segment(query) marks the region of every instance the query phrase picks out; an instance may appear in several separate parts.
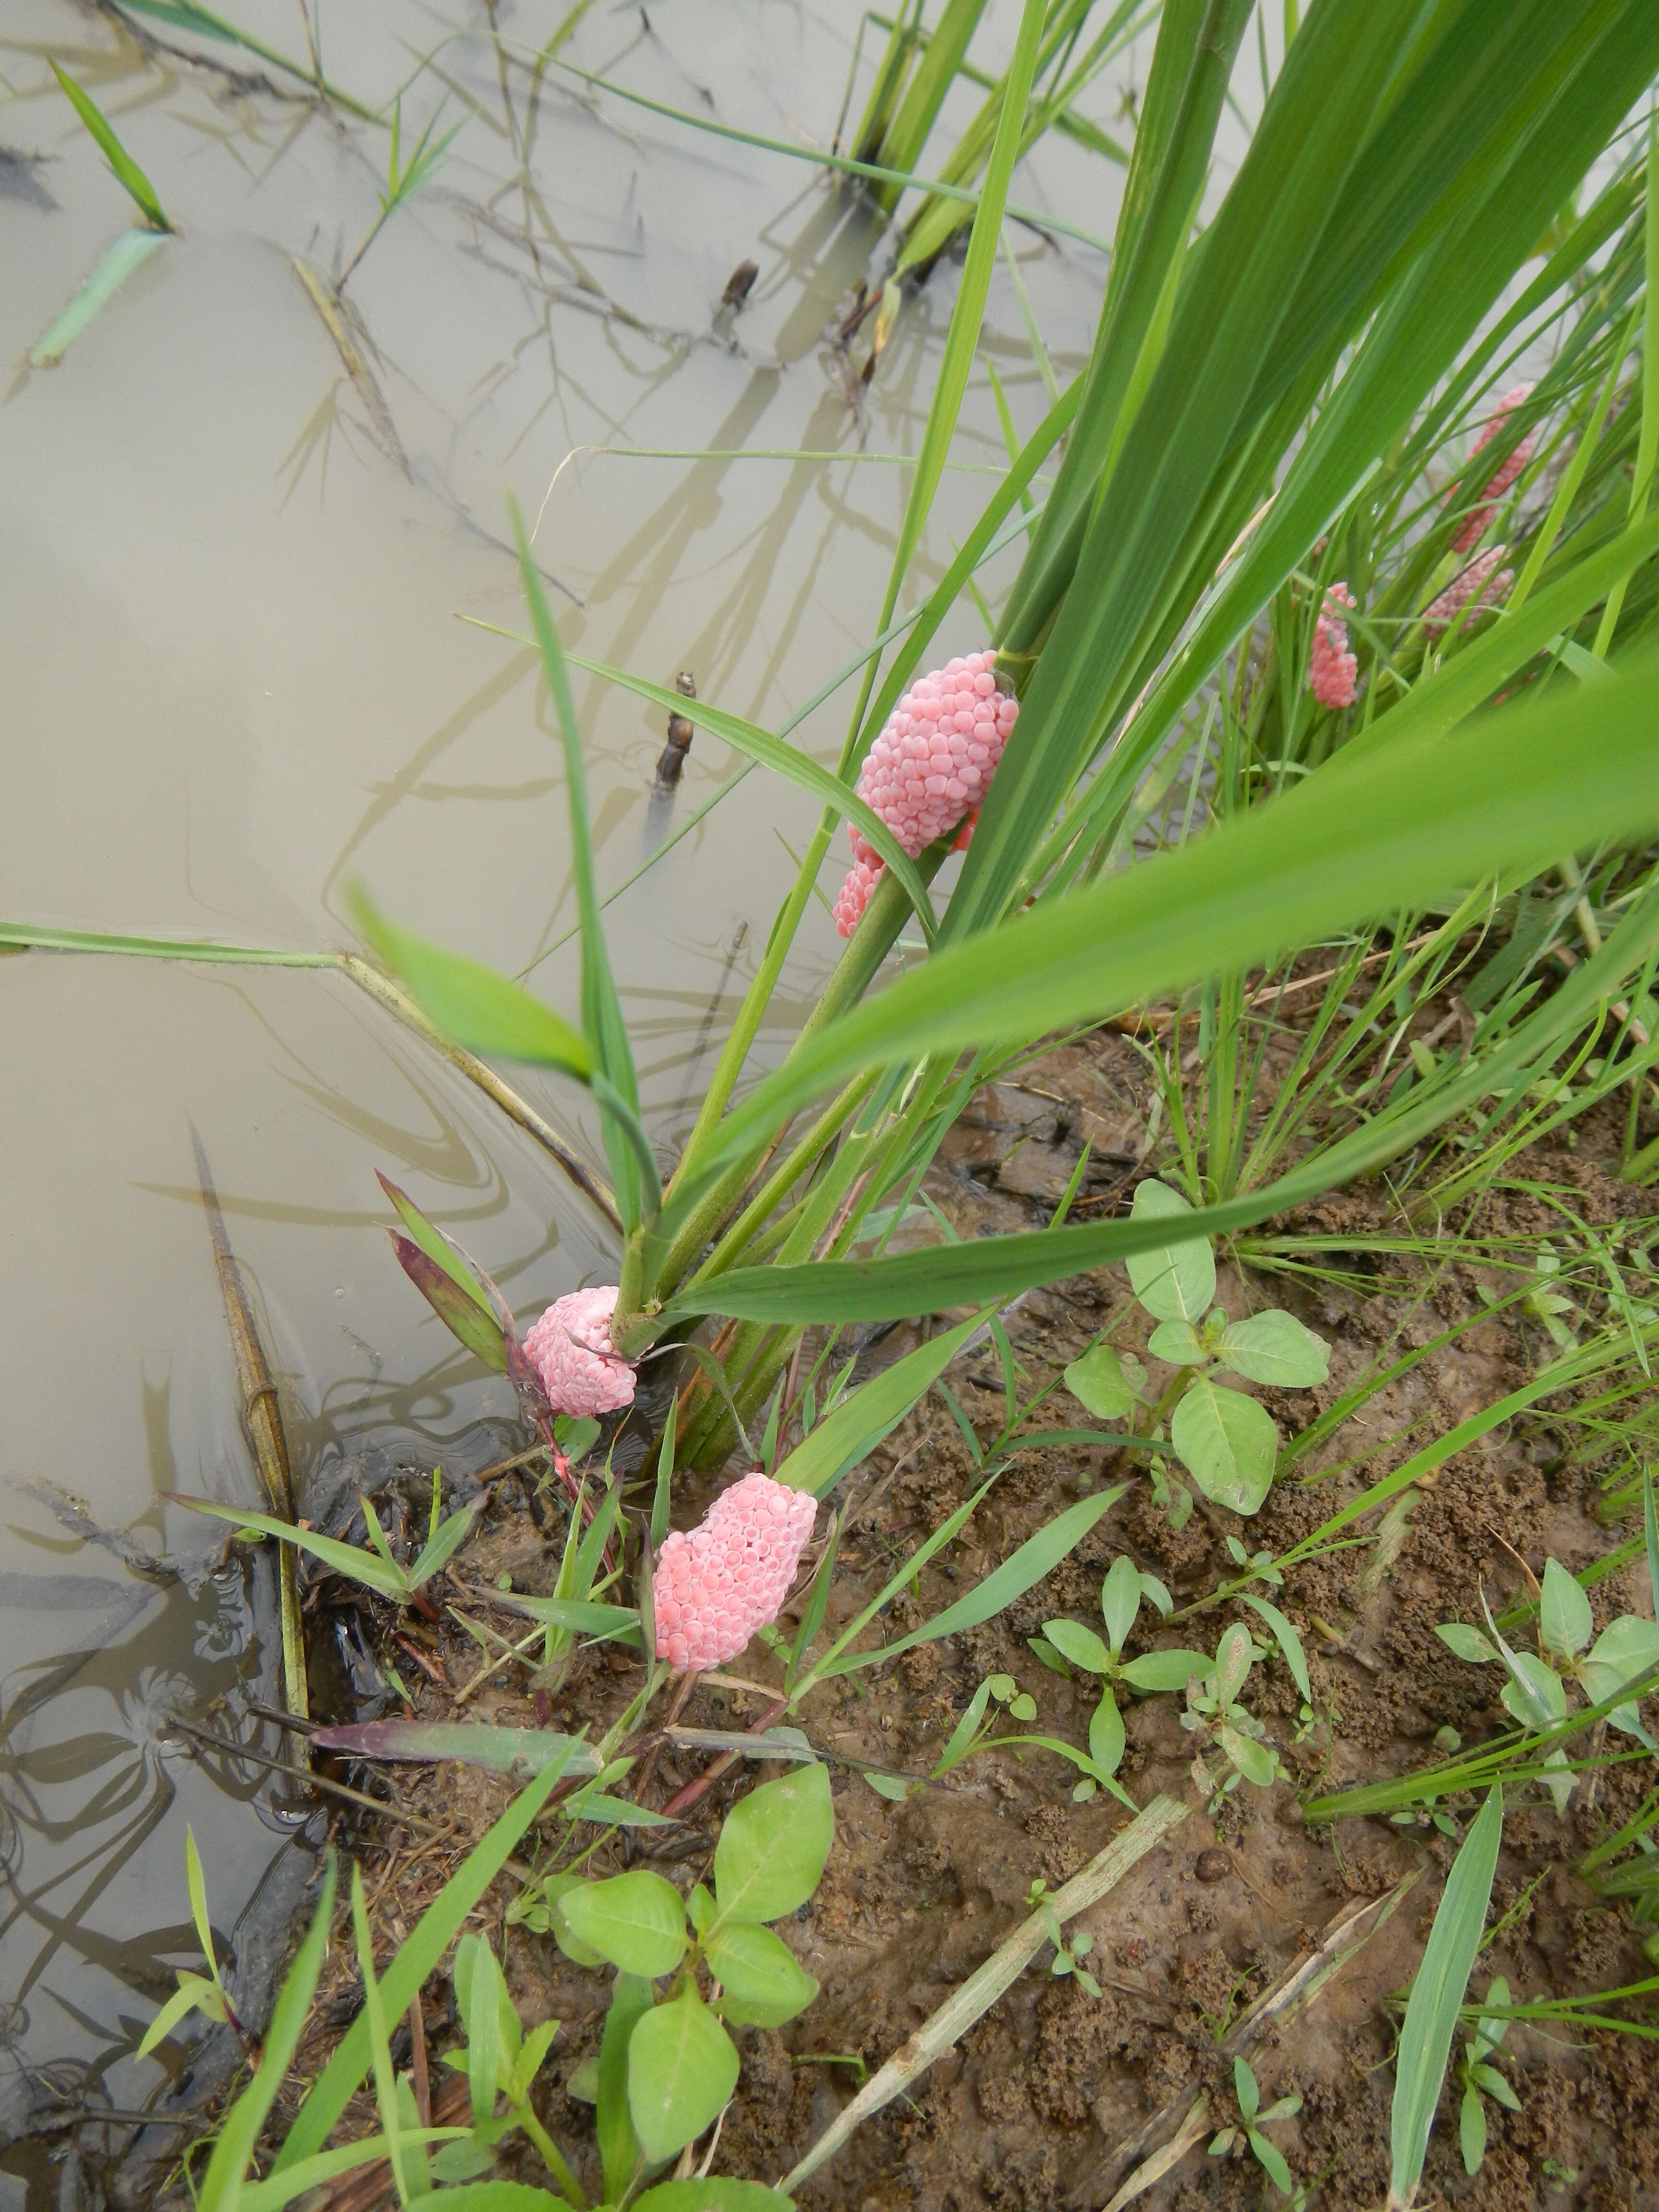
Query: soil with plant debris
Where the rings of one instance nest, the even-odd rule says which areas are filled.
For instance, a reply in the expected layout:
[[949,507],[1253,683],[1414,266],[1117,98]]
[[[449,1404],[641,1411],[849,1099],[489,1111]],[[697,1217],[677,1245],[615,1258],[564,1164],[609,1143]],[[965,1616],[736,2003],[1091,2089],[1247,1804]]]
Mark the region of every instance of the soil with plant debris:
[[[1391,1346],[1390,1360],[1470,1320],[1294,1466],[1249,1523],[1203,1504],[1176,1533],[1139,1480],[1048,1580],[991,1622],[823,1686],[797,1717],[832,1768],[837,1838],[817,1894],[781,1931],[823,1993],[782,2031],[738,2030],[744,2073],[720,2136],[714,2170],[775,2183],[883,2062],[1026,1915],[1032,1882],[1058,1886],[1097,1853],[1130,1817],[1107,1796],[1073,1803],[1074,1769],[1040,1747],[988,1750],[896,1803],[860,1771],[925,1778],[978,1684],[1004,1672],[1036,1700],[1032,1731],[1086,1745],[1094,1686],[1042,1665],[1027,1641],[1057,1614],[1098,1624],[1102,1575],[1123,1552],[1190,1607],[1235,1571],[1228,1539],[1280,1553],[1413,1451],[1525,1382],[1554,1351],[1546,1321],[1524,1304],[1485,1311],[1514,1282],[1483,1261],[1481,1239],[1564,1237],[1563,1214],[1535,1192],[1505,1186],[1428,1231],[1419,1255],[1321,1255],[1333,1280],[1223,1265],[1218,1295],[1231,1315],[1285,1304],[1332,1343],[1330,1380],[1312,1392],[1255,1391],[1292,1437]],[[1199,1809],[1081,1920],[1100,1997],[1038,1961],[945,2057],[798,2191],[811,2209],[1104,2207],[1159,2139],[1155,2120],[1186,2117],[1192,2146],[1139,2200],[1157,2208],[1283,2203],[1255,2163],[1205,2153],[1234,2111],[1231,2051],[1244,2048],[1267,2101],[1299,2094],[1302,2111],[1272,2131],[1310,2203],[1380,2207],[1388,2193],[1393,2034],[1455,1845],[1435,1827],[1371,1818],[1311,1831],[1284,1784],[1231,1799],[1218,1829]],[[1373,1783],[1434,1761],[1440,1730],[1474,1743],[1504,1725],[1496,1670],[1459,1662],[1432,1631],[1522,1595],[1548,1554],[1579,1570],[1627,1533],[1597,1519],[1601,1465],[1547,1417],[1528,1415],[1454,1455],[1354,1546],[1292,1571],[1278,1597],[1304,1638],[1318,1718],[1300,1726],[1298,1691],[1276,1654],[1251,1680],[1255,1709],[1306,1792]],[[1488,2106],[1490,2147],[1474,2179],[1459,2156],[1454,2090],[1444,2092],[1419,2199],[1508,2208],[1659,2204],[1659,2046],[1634,2035],[1514,2025],[1501,2057],[1522,2110]],[[1090,1145],[1079,1213],[1120,1211],[1153,1164],[1146,1064],[1128,1037],[1105,1032],[1059,1048],[984,1092],[948,1138],[927,1188],[962,1235],[1046,1220]],[[1583,1854],[1635,1811],[1651,1767],[1636,1760],[1579,1782],[1569,1810],[1511,1808],[1475,1990],[1501,1972],[1519,2001],[1613,1990],[1650,1974],[1634,1923],[1571,1871]],[[830,1625],[851,1618],[979,1480],[960,1429],[932,1395],[852,1479]],[[362,1862],[383,1960],[512,1793],[506,1781],[454,1767],[350,1770],[348,1779],[432,1826],[417,1836],[343,1808],[338,1831]],[[583,1652],[549,1708],[510,1667],[473,1690],[481,1656],[443,1607],[438,1623],[406,1626],[403,1674],[419,1717],[603,1730],[637,1683],[637,1659],[610,1645]],[[888,1609],[889,1638],[939,1613],[1073,1497],[1136,1475],[1144,1462],[1075,1444],[1020,1455],[953,1542]],[[574,1968],[548,1938],[503,1923],[517,1882],[504,1875],[472,1921],[501,1944],[522,2019],[562,2023],[537,2100],[586,2180],[597,2181],[591,2110],[568,2087],[598,2048],[611,1976]],[[447,1604],[514,1634],[500,1595],[551,1589],[563,1521],[526,1468],[505,1474],[447,1582]],[[1586,1224],[1645,1243],[1644,1194],[1617,1181],[1618,1125],[1591,1115],[1514,1164],[1510,1181],[1557,1188]],[[1017,1358],[1033,1387],[1078,1357],[1127,1300],[1121,1268],[1028,1294],[1006,1322]],[[592,1870],[649,1863],[685,1887],[706,1873],[723,1807],[757,1770],[726,1775],[676,1827],[612,1838]],[[1192,1796],[1176,1697],[1131,1703],[1121,1779],[1140,1803],[1159,1790]],[[1359,1946],[1309,2003],[1252,2040],[1243,2017],[1342,1917],[1374,1901]],[[1339,1240],[1425,1233],[1382,1183],[1329,1198],[1273,1226]],[[699,1682],[682,1720],[731,1730],[766,1717],[780,1664],[757,1642],[721,1680]],[[362,2001],[349,1940],[334,1944],[302,2049],[309,2080]],[[957,1361],[946,1379],[982,1437],[1003,1424],[1004,1377],[988,1342]],[[1129,1649],[1213,1640],[1242,1608],[1229,1601],[1167,1628],[1144,1607]],[[435,2098],[458,2093],[440,2057],[459,2032],[447,1984],[430,1984],[422,2020]],[[1595,1621],[1650,1608],[1640,1559],[1594,1585]],[[381,2172],[319,2193],[317,2212],[392,2202]],[[708,1755],[665,1750],[649,1788],[657,1806],[699,1772]],[[1135,1307],[1114,1334],[1165,1382]],[[1079,1407],[1060,1389],[1036,1418],[1055,1430],[1079,1425]],[[716,1484],[676,1489],[676,1522],[695,1519]],[[893,1330],[866,1357],[862,1375],[915,1340]],[[275,2141],[298,2108],[295,2081],[272,2114]],[[366,2097],[349,2116],[357,2132],[374,2125]]]

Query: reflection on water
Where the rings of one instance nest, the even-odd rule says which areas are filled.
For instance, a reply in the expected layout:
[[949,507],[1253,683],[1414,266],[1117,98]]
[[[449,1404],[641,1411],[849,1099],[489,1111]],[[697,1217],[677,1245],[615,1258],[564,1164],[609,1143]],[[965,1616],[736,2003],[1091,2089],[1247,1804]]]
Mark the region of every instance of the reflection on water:
[[[320,949],[347,940],[344,888],[357,878],[416,925],[574,1004],[574,908],[560,751],[532,654],[471,622],[522,630],[503,494],[542,516],[536,545],[568,645],[665,682],[692,668],[701,697],[779,727],[854,653],[874,623],[909,476],[871,457],[915,453],[955,287],[948,264],[907,311],[859,404],[827,334],[882,243],[874,216],[795,163],[675,124],[523,63],[567,14],[566,0],[501,9],[388,0],[321,11],[328,76],[374,106],[404,84],[404,127],[464,123],[436,180],[387,224],[349,280],[349,362],[295,268],[301,256],[327,286],[375,219],[385,133],[312,104],[233,49],[138,40],[73,0],[0,0],[0,351],[19,362],[129,218],[121,194],[49,76],[55,52],[104,103],[180,227],[51,371],[21,373],[0,403],[0,622],[6,701],[0,916],[37,922]],[[254,1973],[297,1891],[278,1736],[253,1711],[277,1689],[270,1569],[221,1574],[216,1529],[160,1502],[164,1489],[256,1501],[188,1135],[200,1128],[279,1383],[301,1510],[403,1471],[478,1468],[517,1435],[505,1391],[455,1350],[395,1269],[374,1170],[383,1165],[477,1255],[522,1311],[615,1270],[604,1224],[536,1144],[337,975],[28,956],[1,957],[0,1225],[9,1298],[0,1358],[0,2141],[69,2101],[137,2110],[211,2056],[189,2029],[142,2065],[130,2056],[176,1966],[193,1965],[181,1839],[190,1820],[236,1977]],[[653,793],[663,719],[600,678],[577,676],[601,886],[622,886],[606,921],[653,1131],[669,1161],[816,817],[812,805],[700,732],[676,792]],[[665,104],[795,144],[828,138],[858,23],[852,0],[591,9],[563,56]],[[1012,224],[1007,233],[1058,374],[1083,365],[1100,295],[1099,256]],[[1062,139],[1021,167],[1018,198],[1109,234],[1121,173]],[[1000,268],[981,344],[1024,429],[1048,403],[1012,280]],[[791,1034],[838,949],[827,912],[813,909],[761,1034],[763,1055]],[[908,588],[930,588],[979,509],[988,477],[948,475]],[[0,2153],[0,2205],[57,2202],[62,2134]],[[1000,466],[1005,448],[988,376],[975,368],[952,459]],[[598,1164],[598,1135],[558,1079],[526,1077],[525,1095]],[[225,11],[282,52],[299,40],[293,0],[240,0]],[[846,688],[802,721],[793,740],[833,763],[853,702]],[[760,271],[740,314],[719,305],[727,277],[749,258]],[[983,37],[1012,40],[1013,0],[993,0]],[[940,640],[945,653],[979,641],[968,605]],[[961,86],[941,128],[953,136],[980,97]]]

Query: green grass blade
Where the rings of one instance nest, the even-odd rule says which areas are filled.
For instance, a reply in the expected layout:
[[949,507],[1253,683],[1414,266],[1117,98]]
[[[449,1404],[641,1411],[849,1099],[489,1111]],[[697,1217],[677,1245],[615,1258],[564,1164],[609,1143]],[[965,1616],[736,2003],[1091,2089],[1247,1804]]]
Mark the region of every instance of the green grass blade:
[[[1267,495],[1285,447],[1361,319],[1400,272],[1406,287],[1382,315],[1385,343],[1368,347],[1370,380],[1344,375],[1315,428],[1349,457],[1312,513],[1298,507],[1293,545],[1273,535],[1293,562],[1349,493],[1355,474],[1411,413],[1536,242],[1539,230],[1585,168],[1659,57],[1659,15],[1611,0],[1588,15],[1560,16],[1580,46],[1565,82],[1545,0],[1528,7],[1536,37],[1513,43],[1511,23],[1479,10],[1437,11],[1435,33],[1464,16],[1483,27],[1480,67],[1432,82],[1449,162],[1430,210],[1442,229],[1419,258],[1439,262],[1433,286],[1415,283],[1409,257],[1429,218],[1377,110],[1398,61],[1399,18],[1353,0],[1323,0],[1300,30],[1222,213],[1191,256],[1163,356],[1121,458],[1089,526],[1076,570],[1024,696],[1018,734],[1005,757],[939,934],[948,941],[985,927],[1018,896],[1028,852],[1208,581],[1218,556]],[[1349,262],[1348,244],[1329,233],[1330,210],[1347,176],[1370,168],[1394,228],[1367,230],[1363,259],[1332,292],[1322,272],[1331,261]],[[1487,117],[1473,92],[1491,69],[1506,93]],[[1305,289],[1327,319],[1316,345],[1300,304]],[[1215,645],[1217,656],[1262,604],[1256,596]],[[1282,495],[1268,523],[1288,532]]]
[[[206,963],[308,968],[337,968],[342,963],[337,953],[220,945],[210,941],[173,939],[56,928],[45,925],[0,921],[0,947],[179,959]],[[134,232],[125,235],[142,240],[147,234]]]
[[976,1315],[911,1352],[844,1398],[840,1405],[815,1427],[778,1468],[776,1480],[793,1488],[808,1490],[822,1500],[847,1473],[866,1458],[925,1394],[974,1332],[983,1324],[983,1315]]
[[[596,88],[673,122],[796,161],[804,161],[835,172],[917,190],[975,207],[982,204],[984,193],[939,179],[932,179],[754,133],[667,105],[568,62],[555,60],[551,66]],[[1102,252],[1109,252],[1108,242],[1046,211],[1008,203],[1006,213],[1037,228],[1067,237]]]
[[994,268],[1009,181],[1015,160],[1045,15],[1044,0],[1024,0],[1003,110],[974,224],[906,509],[900,528],[880,628],[890,618],[902,580],[908,573],[941,477],[978,343],[991,276]]
[[[915,168],[981,14],[986,0],[947,0],[943,15],[929,38],[921,60],[911,77],[879,149],[885,162],[899,171]],[[900,196],[900,187],[889,184],[879,186],[874,197],[890,214]]]
[[[200,2212],[234,2212],[241,2198],[244,2182],[266,2118],[294,2058],[306,2022],[328,1943],[336,1883],[336,1863],[331,1851],[326,1861],[320,1893],[311,1926],[283,1984],[264,2040],[259,2066],[252,2081],[224,2116],[197,2201]],[[320,2148],[321,2136],[309,2148]]]
[[391,1599],[406,1595],[410,1583],[403,1571],[365,1548],[347,1544],[297,1527],[269,1515],[169,1492],[161,1493],[169,1502],[241,1528],[249,1528],[302,1549],[338,1573]]
[[1389,2203],[1395,2208],[1408,2204],[1420,2179],[1459,2011],[1484,1929],[1502,1834],[1503,1814],[1501,1790],[1494,1787],[1461,1847],[1437,1911],[1425,1955],[1411,1994],[1400,2039],[1391,2123],[1392,2167]]
[[[436,1967],[475,1908],[532,1825],[569,1763],[568,1755],[554,1759],[509,1807],[439,1893],[381,1978],[381,1990],[389,2016],[403,2012]],[[367,2072],[370,2058],[368,2027],[361,2014],[342,2040],[305,2100],[276,2158],[273,2171],[278,2173],[319,2151]]]
[[854,823],[905,887],[925,935],[931,939],[936,921],[927,887],[915,864],[883,820],[844,781],[797,748],[739,716],[633,675],[625,671],[572,653],[565,657],[574,665],[629,690],[672,714],[680,715],[781,775]]
[[604,1133],[619,1212],[629,1234],[640,1226],[649,1191],[654,1199],[655,1170],[649,1155],[641,1162],[629,1116],[637,1124],[639,1097],[633,1057],[605,945],[595,883],[582,743],[563,653],[516,501],[509,502],[524,589],[563,747],[572,843],[572,866],[580,923],[583,1030],[597,1070],[604,1075],[625,1110],[622,1115],[602,1101]]
[[167,231],[148,228],[125,230],[109,247],[86,283],[38,339],[27,357],[32,368],[55,366],[72,342],[85,330],[136,270],[167,237]]
[[172,230],[154,188],[144,172],[129,155],[105,117],[87,93],[64,71],[54,58],[49,63],[60,86],[90,135],[102,150],[114,175],[130,195],[153,229],[161,234]]
[[921,1643],[938,1640],[980,1625],[1006,1609],[1053,1571],[1123,1493],[1126,1485],[1118,1485],[1080,1501],[1060,1513],[960,1600],[915,1629],[870,1651],[842,1653],[813,1670],[820,1679],[887,1661]]
[[1249,13],[1248,0],[1165,0],[1130,161],[1105,294],[1088,374],[1090,405],[1067,454],[1004,618],[1003,633],[1018,645],[1038,617],[1036,610],[1052,608],[1076,559],[1083,525],[1098,493],[1109,451],[1119,431],[1125,398],[1170,269],[1179,257],[1207,169],[1233,58]]
[[481,963],[450,951],[388,921],[360,889],[353,889],[349,900],[366,941],[402,981],[426,1015],[445,1036],[474,1053],[521,1060],[560,1070],[590,1083],[598,1064],[587,1042],[568,1023],[514,983]]

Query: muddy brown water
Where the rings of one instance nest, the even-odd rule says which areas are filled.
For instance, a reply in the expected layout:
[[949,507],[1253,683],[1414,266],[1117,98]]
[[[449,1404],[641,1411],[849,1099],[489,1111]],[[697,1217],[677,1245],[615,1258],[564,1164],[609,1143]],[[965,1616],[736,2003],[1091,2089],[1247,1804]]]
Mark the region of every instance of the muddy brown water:
[[[463,126],[434,181],[386,226],[349,284],[384,416],[355,386],[292,262],[338,270],[374,220],[387,134],[324,107],[240,48],[120,24],[79,0],[0,0],[0,623],[4,672],[0,920],[309,950],[351,942],[343,890],[357,878],[406,920],[574,1004],[574,921],[562,774],[530,653],[459,618],[524,628],[504,505],[512,489],[532,517],[567,644],[778,726],[842,666],[872,628],[909,476],[879,460],[916,447],[956,287],[949,264],[907,313],[861,407],[828,334],[882,245],[878,222],[806,165],[684,127],[549,73],[534,112],[489,33],[538,46],[565,8],[325,4],[317,12],[328,76],[375,107],[405,84],[405,144],[432,112]],[[268,1589],[220,1571],[212,1530],[158,1500],[162,1488],[256,1498],[192,1164],[189,1125],[199,1129],[260,1314],[305,1493],[397,1468],[479,1466],[498,1449],[503,1392],[451,1351],[391,1262],[374,1170],[383,1166],[487,1263],[521,1309],[615,1271],[605,1227],[531,1140],[337,975],[30,953],[0,957],[5,1046],[0,1212],[9,1296],[0,1347],[0,2138],[58,2100],[143,2106],[162,2076],[130,2055],[178,1965],[191,1963],[182,1843],[194,1829],[222,1943],[245,1957],[264,1943],[290,1831],[278,1783],[195,1762],[169,1716],[276,1686]],[[607,923],[653,1133],[670,1158],[815,816],[805,799],[756,774],[609,908]],[[854,7],[669,3],[591,11],[564,56],[658,100],[789,143],[828,143],[857,27]],[[662,719],[617,688],[578,676],[601,886],[619,886],[742,765],[699,735],[677,793],[651,797]],[[101,102],[179,228],[50,370],[25,355],[132,217],[130,205],[49,74],[54,56]],[[1082,366],[1101,295],[1102,257],[1012,224],[1008,234],[1058,375]],[[978,369],[914,580],[939,574],[1004,455],[988,380]],[[1021,167],[1018,195],[1109,234],[1121,173],[1060,142]],[[1006,268],[994,277],[982,344],[1025,428],[1048,400]],[[763,1049],[789,1034],[836,953],[828,915],[814,914],[773,1010]],[[0,2154],[0,2206],[48,2202],[57,2170],[28,2148]],[[227,14],[302,61],[304,27],[290,0],[242,0]],[[185,1574],[141,1573],[70,1520],[59,1493]],[[836,461],[611,458],[602,447],[835,452]],[[528,1076],[523,1089],[591,1157],[595,1140],[569,1092]],[[844,688],[796,737],[833,761],[852,702]],[[761,272],[739,316],[717,312],[726,277],[747,258]],[[1017,11],[998,0],[984,36],[1007,43]],[[940,652],[980,641],[965,608]]]

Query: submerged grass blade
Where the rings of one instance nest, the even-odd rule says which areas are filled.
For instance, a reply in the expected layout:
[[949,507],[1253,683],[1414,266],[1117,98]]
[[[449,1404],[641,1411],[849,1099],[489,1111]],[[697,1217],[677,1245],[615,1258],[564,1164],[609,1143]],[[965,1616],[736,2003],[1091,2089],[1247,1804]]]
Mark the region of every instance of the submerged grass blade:
[[313,71],[291,60],[251,33],[191,0],[118,0],[118,8],[167,23],[170,27],[241,46],[284,74],[312,85],[324,98],[363,120],[386,128],[384,114],[362,103]]
[[27,356],[32,368],[55,366],[75,339],[82,334],[131,276],[170,235],[165,229],[127,229],[111,245],[84,285],[42,333]]

